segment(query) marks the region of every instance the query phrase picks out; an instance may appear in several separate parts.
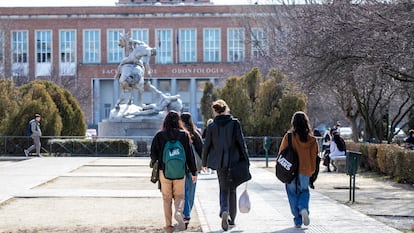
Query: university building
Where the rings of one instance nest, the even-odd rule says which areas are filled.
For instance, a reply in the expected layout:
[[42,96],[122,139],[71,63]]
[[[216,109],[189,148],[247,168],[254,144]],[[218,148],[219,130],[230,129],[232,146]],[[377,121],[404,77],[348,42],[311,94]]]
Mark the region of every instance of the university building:
[[[173,94],[180,94],[185,110],[191,112],[197,121],[202,122],[199,105],[203,92],[205,82],[209,81],[219,85],[225,78],[236,75],[241,75],[255,65],[254,62],[268,43],[266,29],[259,26],[246,27],[249,17],[264,14],[267,10],[271,13],[270,7],[255,5],[214,5],[208,0],[121,0],[113,6],[97,7],[0,7],[0,78],[12,78],[17,86],[37,79],[48,79],[69,87],[81,105],[85,113],[86,121],[89,126],[95,126],[103,120],[108,118],[110,110],[114,108],[120,93],[118,80],[113,78],[121,60],[124,56],[124,50],[118,46],[119,35],[128,33],[134,40],[140,40],[157,49],[157,56],[146,59],[151,68],[151,77],[145,76],[153,85],[163,92]],[[147,89],[143,96],[143,103],[156,103],[159,97]]]

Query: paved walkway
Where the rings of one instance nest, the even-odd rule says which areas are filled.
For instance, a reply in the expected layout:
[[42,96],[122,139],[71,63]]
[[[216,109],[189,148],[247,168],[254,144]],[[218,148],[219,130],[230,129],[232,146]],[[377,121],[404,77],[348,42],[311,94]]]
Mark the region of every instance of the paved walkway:
[[[248,190],[252,205],[251,211],[246,214],[237,213],[236,227],[229,232],[268,233],[312,232],[347,233],[355,232],[364,233],[371,233],[400,232],[372,218],[362,214],[311,189],[310,217],[311,223],[308,227],[300,229],[294,228],[283,184],[277,181],[273,173],[261,168],[255,167],[253,162],[251,169],[253,179],[248,182]],[[18,162],[0,162],[0,203],[16,196],[24,197],[30,189],[30,195],[37,195],[31,188],[61,176],[65,176],[69,172],[97,159],[89,157],[84,158],[59,157],[61,158],[34,158]],[[218,184],[215,173],[210,175],[200,175],[197,187],[197,192],[195,204],[203,232],[222,232],[218,215]],[[136,190],[132,192],[125,190],[110,190],[104,195],[122,197],[147,196],[160,196],[159,192],[154,192],[146,190]],[[83,190],[76,190],[71,193],[65,190],[66,195],[93,196],[93,191]],[[62,193],[39,193],[40,196],[62,195]],[[239,196],[245,187],[245,186],[241,185],[238,191]],[[106,176],[116,176],[118,174],[109,172]],[[148,158],[124,158],[128,159],[140,159],[149,161]],[[143,174],[131,174],[140,176]]]

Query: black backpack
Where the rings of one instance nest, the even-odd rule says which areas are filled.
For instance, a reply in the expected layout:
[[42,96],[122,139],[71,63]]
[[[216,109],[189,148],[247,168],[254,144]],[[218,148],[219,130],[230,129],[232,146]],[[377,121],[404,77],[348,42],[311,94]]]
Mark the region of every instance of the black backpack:
[[275,170],[276,176],[281,182],[286,183],[290,183],[293,179],[297,177],[298,173],[299,163],[299,159],[297,154],[294,150],[292,144],[292,133],[288,133],[288,146],[277,156],[276,161],[276,166]]

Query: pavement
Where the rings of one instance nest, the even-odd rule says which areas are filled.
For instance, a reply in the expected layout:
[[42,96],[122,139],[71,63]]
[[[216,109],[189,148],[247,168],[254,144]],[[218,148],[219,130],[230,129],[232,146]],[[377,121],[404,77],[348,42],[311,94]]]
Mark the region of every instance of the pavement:
[[[149,188],[150,169],[148,168],[149,158],[139,157],[110,158],[94,157],[45,157],[41,158],[33,157],[29,159],[16,157],[10,158],[0,157],[0,218],[8,205],[12,205],[14,199],[44,197],[42,198],[71,197],[87,198],[92,197],[126,199],[130,199],[142,197],[160,199],[160,192],[154,187]],[[238,187],[238,197],[246,187],[249,194],[252,207],[249,213],[237,213],[236,226],[228,232],[268,233],[288,233],[292,232],[327,233],[349,233],[353,232],[366,233],[392,233],[400,231],[352,208],[348,205],[333,199],[315,190],[311,190],[310,213],[310,225],[300,229],[294,228],[292,217],[283,184],[277,180],[271,170],[265,168],[259,163],[252,161],[251,170],[252,180]],[[199,228],[192,228],[194,232],[222,232],[218,215],[219,208],[218,193],[218,183],[216,174],[199,174],[198,179],[195,203],[196,219],[195,224],[199,224]],[[79,178],[91,176],[91,172],[107,181],[101,183],[101,188],[93,189],[87,186],[80,188],[71,188],[75,182],[79,182]],[[121,177],[128,177],[141,178],[131,188],[120,188],[121,181],[111,183],[109,179],[115,179]],[[55,179],[66,179],[61,187],[42,189],[37,187],[52,183]],[[0,232],[14,232],[7,228],[14,224],[9,218],[7,225],[0,220]],[[158,209],[156,218],[163,220],[163,211]],[[413,216],[413,206],[407,206],[410,216]],[[144,168],[140,170],[129,164],[138,164]],[[33,209],[29,211],[34,215],[42,209]],[[102,185],[114,185],[118,188],[107,188]],[[409,196],[412,197],[414,191],[407,191]],[[346,196],[349,190],[342,190]],[[135,225],[141,225],[138,221]],[[146,232],[144,229],[138,232]],[[18,220],[16,224],[20,224]]]

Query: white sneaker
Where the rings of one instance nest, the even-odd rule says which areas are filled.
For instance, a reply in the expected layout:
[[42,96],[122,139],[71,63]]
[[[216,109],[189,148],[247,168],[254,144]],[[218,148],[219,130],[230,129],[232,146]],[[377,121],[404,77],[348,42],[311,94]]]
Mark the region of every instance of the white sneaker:
[[308,211],[306,209],[302,209],[300,213],[302,217],[302,220],[304,225],[307,226],[310,224],[309,215]]
[[28,150],[24,149],[24,153],[27,158],[29,155],[29,154]]
[[174,217],[175,217],[176,222],[177,220],[178,225],[177,227],[178,231],[184,231],[185,229],[185,225],[183,217],[181,213],[180,212],[176,212]]

